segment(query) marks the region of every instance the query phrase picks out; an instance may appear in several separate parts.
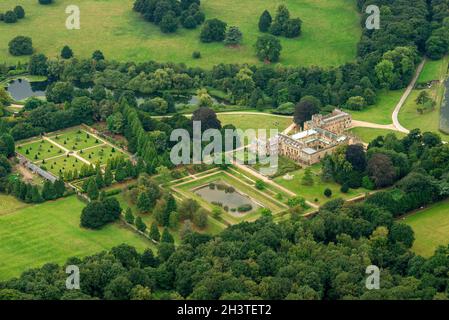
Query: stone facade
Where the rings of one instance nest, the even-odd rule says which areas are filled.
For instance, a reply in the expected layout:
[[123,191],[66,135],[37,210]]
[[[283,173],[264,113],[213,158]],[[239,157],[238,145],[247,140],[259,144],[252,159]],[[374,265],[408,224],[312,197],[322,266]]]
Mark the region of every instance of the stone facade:
[[331,114],[325,116],[318,114],[313,116],[311,120],[305,123],[304,130],[291,136],[280,134],[270,140],[270,151],[286,157],[303,164],[310,165],[320,162],[325,156],[333,153],[336,148],[341,145],[351,143],[351,138],[344,132],[351,127],[352,119],[350,115],[336,108]]

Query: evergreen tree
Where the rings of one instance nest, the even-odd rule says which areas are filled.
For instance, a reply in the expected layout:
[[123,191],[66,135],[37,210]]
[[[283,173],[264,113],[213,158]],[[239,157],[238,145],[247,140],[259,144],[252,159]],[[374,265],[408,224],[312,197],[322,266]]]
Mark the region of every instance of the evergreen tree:
[[235,46],[240,44],[242,40],[243,35],[239,28],[234,26],[230,26],[226,32],[224,43],[229,46]]
[[113,176],[112,171],[110,167],[111,166],[107,166],[105,170],[104,179],[104,185],[106,186],[110,186],[112,184],[113,180]]
[[268,32],[271,26],[272,22],[272,17],[269,11],[265,10],[262,14],[259,20],[259,30],[262,32]]
[[54,183],[55,196],[58,198],[62,197],[64,194],[66,190],[65,185],[63,181],[64,180],[59,179],[54,182]]
[[126,212],[125,213],[125,218],[126,222],[130,224],[134,224],[135,220],[135,218],[133,214],[132,215],[132,210],[131,208],[127,208]]
[[51,200],[55,199],[55,192],[53,184],[49,181],[45,181],[43,186],[42,193],[42,198],[45,200]]
[[94,178],[90,178],[87,187],[87,193],[88,197],[92,200],[97,200],[99,196],[99,192],[98,187]]
[[150,238],[157,242],[161,241],[160,240],[160,233],[157,224],[154,222],[153,222],[150,228],[150,230],[149,234]]
[[66,44],[66,47],[65,45],[61,51],[61,57],[64,59],[69,59],[73,57],[73,53],[72,49],[68,46]]
[[143,221],[141,217],[137,217],[135,221],[135,224],[137,229],[142,232],[146,232],[145,231],[147,227],[145,223]]
[[37,186],[33,186],[32,191],[32,202],[35,203],[39,203],[43,202],[43,199],[41,195]]
[[166,243],[174,243],[174,239],[173,237],[168,230],[168,228],[164,228],[161,238],[161,242]]
[[151,200],[150,199],[147,192],[144,191],[139,194],[137,204],[138,209],[142,212],[149,212],[152,208]]

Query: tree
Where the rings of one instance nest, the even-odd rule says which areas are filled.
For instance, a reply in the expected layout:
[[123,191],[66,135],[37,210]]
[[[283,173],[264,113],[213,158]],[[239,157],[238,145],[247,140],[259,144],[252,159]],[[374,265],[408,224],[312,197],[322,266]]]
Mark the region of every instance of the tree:
[[55,82],[48,86],[46,93],[46,97],[48,101],[56,103],[61,103],[72,100],[74,91],[74,88],[72,84],[68,82]]
[[125,212],[125,221],[130,224],[134,224],[135,218],[133,214],[132,215],[132,210],[131,208],[127,208],[127,210]]
[[158,228],[157,223],[153,222],[151,225],[149,234],[150,238],[157,242],[161,241],[160,240],[160,233]]
[[15,7],[14,10],[13,10],[16,15],[17,19],[23,19],[25,16],[25,11],[22,6],[19,5]]
[[105,209],[103,203],[96,201],[91,202],[83,209],[80,220],[80,225],[85,228],[96,229],[101,228],[104,224],[103,218]]
[[355,145],[349,145],[346,150],[346,160],[352,165],[353,169],[360,172],[364,172],[366,168],[366,156],[365,151],[363,145],[359,144]]
[[259,31],[264,32],[268,32],[271,26],[272,22],[272,17],[268,10],[264,10],[259,20]]
[[161,242],[166,243],[174,243],[174,239],[172,235],[170,233],[168,229],[169,228],[164,228],[161,238]]
[[298,37],[301,33],[301,31],[302,21],[298,18],[294,19],[289,19],[285,24],[283,29],[284,35],[285,37],[289,38],[293,38]]
[[199,121],[201,125],[201,131],[203,132],[209,129],[221,129],[221,124],[220,120],[218,120],[217,116],[214,110],[211,109],[206,107],[200,107],[199,109],[195,110],[192,116],[192,121]]
[[207,20],[204,24],[201,31],[200,37],[201,41],[205,43],[216,42],[220,42],[224,40],[225,38],[226,27],[227,25],[226,23],[220,20],[216,19],[210,19],[212,20]]
[[17,36],[10,41],[8,45],[9,47],[9,53],[14,56],[27,55],[33,54],[33,50],[32,41],[30,37],[22,36]]
[[43,54],[34,54],[31,58],[29,63],[29,67],[28,68],[31,75],[35,75],[46,76],[47,74],[47,62],[48,58]]
[[390,157],[384,154],[376,153],[368,160],[367,171],[370,177],[374,182],[378,188],[386,187],[392,185],[396,177],[396,170],[392,162]]
[[449,33],[448,31],[445,38],[443,35],[433,35],[429,37],[426,43],[426,55],[430,58],[434,60],[436,60],[440,59],[448,52],[449,46],[449,42],[447,39],[448,35],[449,37]]
[[10,10],[9,9],[4,15],[3,19],[5,23],[16,23],[18,19],[18,18],[15,12]]
[[92,55],[92,59],[98,61],[105,60],[104,54],[99,50],[95,50],[97,51],[94,51]]
[[88,197],[92,200],[97,200],[99,196],[99,190],[96,182],[94,178],[92,176],[89,180],[87,188],[87,193]]
[[147,227],[146,224],[145,224],[140,216],[139,215],[136,219],[135,224],[137,229],[142,232],[146,232],[145,231]]
[[149,212],[153,207],[152,201],[151,200],[147,192],[141,192],[139,196],[138,197],[137,205],[138,209],[142,212]]
[[55,192],[53,184],[49,181],[45,181],[43,187],[42,192],[42,196],[44,200],[51,200],[55,199]]
[[311,170],[310,168],[306,168],[301,183],[306,186],[311,186],[315,183],[314,182]]
[[234,26],[231,26],[227,29],[224,42],[226,46],[236,46],[240,44],[242,40],[243,35],[239,28]]
[[312,116],[320,112],[321,103],[318,99],[312,96],[304,96],[295,107],[294,116],[294,121],[299,127],[303,128],[305,122],[311,120]]
[[61,51],[61,57],[64,59],[69,59],[73,57],[73,52],[71,48],[69,46],[65,45]]
[[200,209],[193,214],[193,222],[198,228],[202,229],[206,228],[206,227],[208,223],[208,213],[204,209]]
[[275,37],[270,35],[259,36],[255,46],[258,58],[266,63],[270,63],[279,61],[279,59],[282,48],[280,41]]
[[123,275],[117,277],[110,282],[105,288],[105,292],[104,294],[106,299],[109,300],[129,300],[130,298],[131,291],[133,288],[133,286],[131,282],[128,278]]
[[332,195],[332,190],[328,188],[327,187],[324,191],[324,195],[328,198],[330,198]]
[[119,134],[123,133],[124,121],[123,115],[119,112],[116,112],[109,116],[106,121],[107,122],[108,130],[113,133],[118,134]]
[[113,178],[112,170],[111,170],[110,166],[107,166],[105,170],[104,178],[104,182],[105,186],[110,186],[112,184]]
[[0,135],[0,155],[4,155],[7,158],[14,156],[15,152],[15,145],[14,138],[9,134],[5,133]]
[[54,182],[54,186],[55,194],[56,198],[60,198],[64,196],[66,189],[64,181],[61,179],[59,179]]
[[163,33],[171,33],[176,32],[176,31],[178,28],[178,21],[177,19],[172,12],[168,12],[162,19],[160,23],[160,28]]

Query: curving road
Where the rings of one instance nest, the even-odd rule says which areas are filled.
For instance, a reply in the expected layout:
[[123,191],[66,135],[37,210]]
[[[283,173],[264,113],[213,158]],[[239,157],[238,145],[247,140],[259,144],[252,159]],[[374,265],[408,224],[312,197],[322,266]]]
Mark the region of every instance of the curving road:
[[400,100],[396,106],[393,112],[392,116],[393,124],[396,129],[397,130],[407,134],[411,131],[401,125],[398,119],[398,117],[399,113],[405,102],[414,88],[418,78],[426,62],[426,61],[425,57],[418,67],[412,80],[406,89]]

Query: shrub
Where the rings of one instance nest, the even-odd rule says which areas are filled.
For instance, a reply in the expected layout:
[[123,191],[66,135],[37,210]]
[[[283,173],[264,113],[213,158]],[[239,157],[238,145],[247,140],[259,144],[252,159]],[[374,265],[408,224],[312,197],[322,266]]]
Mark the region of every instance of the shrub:
[[17,22],[18,17],[14,11],[8,10],[4,15],[4,22],[7,23],[13,23]]
[[52,3],[54,1],[52,0],[39,0],[39,3],[43,5],[47,5]]
[[347,184],[343,184],[340,190],[341,192],[346,194],[347,193],[349,192],[349,186]]
[[201,53],[198,51],[194,51],[192,54],[193,59],[200,59],[201,57]]
[[251,204],[246,204],[239,206],[237,209],[238,212],[242,213],[251,211],[253,208]]
[[226,27],[227,25],[226,23],[220,20],[216,19],[212,19],[206,21],[201,31],[200,37],[201,41],[205,43],[214,42],[220,42],[224,40],[225,38]]
[[15,7],[14,10],[13,10],[17,17],[17,19],[21,19],[25,17],[25,12],[22,6],[19,5]]
[[324,195],[328,198],[330,198],[332,195],[332,190],[328,188],[326,188],[324,192]]
[[9,53],[15,56],[25,55],[29,55],[33,53],[32,41],[30,37],[21,36],[17,36],[9,42]]

